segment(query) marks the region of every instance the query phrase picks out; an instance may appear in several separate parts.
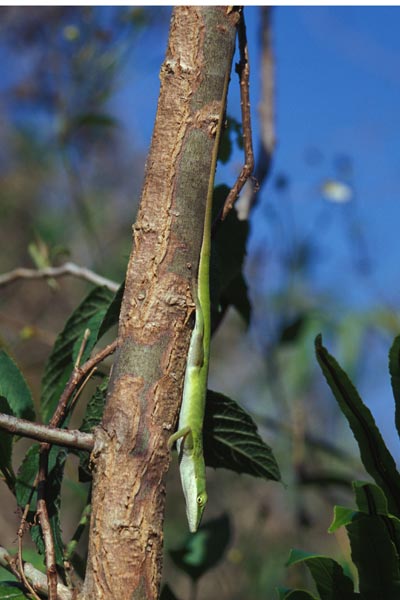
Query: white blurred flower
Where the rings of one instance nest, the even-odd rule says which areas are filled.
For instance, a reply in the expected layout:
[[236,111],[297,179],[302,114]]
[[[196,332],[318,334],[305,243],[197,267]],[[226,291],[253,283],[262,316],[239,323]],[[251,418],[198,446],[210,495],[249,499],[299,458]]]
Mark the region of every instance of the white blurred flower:
[[324,197],[329,201],[337,203],[345,203],[350,201],[353,195],[353,191],[351,187],[347,184],[343,182],[337,180],[333,180],[329,179],[324,182],[321,187],[321,191]]

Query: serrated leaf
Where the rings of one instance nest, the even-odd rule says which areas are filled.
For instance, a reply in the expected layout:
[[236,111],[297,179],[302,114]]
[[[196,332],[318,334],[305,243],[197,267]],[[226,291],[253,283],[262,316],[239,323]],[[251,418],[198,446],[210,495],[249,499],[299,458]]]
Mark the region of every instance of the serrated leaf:
[[204,454],[206,465],[215,468],[226,468],[239,473],[246,473],[258,477],[279,481],[281,477],[278,466],[271,449],[259,436],[256,425],[248,413],[243,410],[236,402],[222,394],[207,390],[207,397],[203,432],[204,444]]
[[394,340],[389,353],[389,369],[391,377],[391,382],[395,404],[395,422],[398,434],[400,437],[400,336],[397,336]]
[[[66,450],[53,445],[49,453],[48,464],[48,473],[46,483],[46,497],[47,507],[55,545],[56,560],[57,564],[63,567],[63,543],[61,535],[61,526],[59,516],[61,486],[65,461],[67,454]],[[36,491],[32,494],[39,465],[39,444],[34,444],[27,452],[18,472],[15,488],[18,507],[19,506],[22,510],[30,500],[30,510],[28,516],[28,522],[33,523],[36,509],[37,497]],[[41,531],[39,525],[33,525],[30,529],[31,536],[37,547],[39,553],[44,554],[44,546]]]
[[[12,441],[13,435],[3,430],[0,430],[0,469],[10,490],[13,490],[15,485],[15,476],[12,465]],[[12,415],[11,409],[6,399],[0,395],[0,412],[8,415]]]
[[349,536],[353,561],[357,567],[359,576],[359,587],[362,600],[384,600],[400,598],[400,584],[399,559],[383,519],[379,516],[358,514],[346,528]]
[[316,339],[316,355],[324,375],[343,413],[346,417],[352,430],[359,447],[362,461],[367,471],[375,480],[384,492],[387,498],[390,511],[396,515],[400,515],[400,477],[393,458],[388,450],[370,411],[363,403],[355,387],[337,362],[322,345],[322,339],[320,335]]
[[288,565],[303,563],[307,566],[313,578],[320,596],[321,600],[353,600],[355,597],[353,584],[350,578],[345,575],[341,566],[331,558],[297,550],[292,550],[289,557]]
[[25,600],[31,596],[29,596],[24,594],[21,588],[20,584],[10,581],[0,581],[0,600]]
[[224,554],[230,540],[231,530],[229,518],[226,514],[220,517],[208,522],[200,527],[196,533],[189,535],[183,545],[179,548],[169,552],[172,559],[178,568],[185,572],[193,581],[197,580],[207,571],[218,563]]
[[0,350],[0,395],[6,398],[13,415],[23,419],[34,420],[35,414],[31,393],[22,374],[13,360],[7,354],[4,350]]
[[98,332],[104,316],[114,297],[111,291],[102,286],[93,289],[72,314],[69,318],[63,330],[56,341],[46,366],[42,382],[41,410],[44,421],[47,423],[53,413],[62,392],[73,369],[73,354],[86,329],[89,322],[92,328],[90,339],[85,352],[85,358],[96,343]]

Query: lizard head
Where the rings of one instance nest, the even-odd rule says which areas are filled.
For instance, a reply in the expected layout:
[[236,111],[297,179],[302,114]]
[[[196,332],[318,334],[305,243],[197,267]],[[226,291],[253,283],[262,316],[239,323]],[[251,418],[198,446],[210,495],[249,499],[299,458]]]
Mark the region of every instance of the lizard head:
[[[199,526],[207,501],[206,483],[204,474],[205,470],[204,461],[202,457],[195,460],[191,457],[183,455],[181,461],[180,467],[182,486],[186,503],[186,511],[189,529],[192,533],[196,532]],[[198,465],[197,461],[202,462],[204,465]]]

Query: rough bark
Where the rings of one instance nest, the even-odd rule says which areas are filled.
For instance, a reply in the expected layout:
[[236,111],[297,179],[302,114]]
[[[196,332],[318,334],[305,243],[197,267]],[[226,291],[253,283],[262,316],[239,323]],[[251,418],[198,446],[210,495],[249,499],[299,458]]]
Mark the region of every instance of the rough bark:
[[96,432],[96,445],[92,456],[94,468],[93,505],[90,529],[88,566],[81,599],[154,599],[158,597],[162,562],[163,521],[165,488],[164,479],[170,460],[167,444],[178,415],[190,330],[188,319],[191,312],[191,282],[197,271],[216,122],[224,97],[224,80],[231,67],[238,13],[225,7],[176,7],[173,13],[166,57],[161,69],[161,86],[156,119],[137,221],[133,228],[133,248],[129,262],[119,327],[120,344],[113,369],[102,426]]

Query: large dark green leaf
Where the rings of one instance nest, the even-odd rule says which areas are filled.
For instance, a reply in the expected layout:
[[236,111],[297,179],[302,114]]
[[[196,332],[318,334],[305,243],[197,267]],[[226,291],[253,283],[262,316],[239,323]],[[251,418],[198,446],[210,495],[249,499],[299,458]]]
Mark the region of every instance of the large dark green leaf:
[[[13,491],[15,483],[15,477],[12,465],[12,434],[0,429],[0,469],[9,488]],[[6,399],[2,396],[0,396],[0,413],[11,415],[12,413],[11,409]]]
[[[246,246],[249,229],[248,221],[240,221],[235,210],[231,210],[224,222],[218,224],[216,230],[213,234],[210,273],[210,289],[212,320],[212,330],[215,331],[222,319],[227,307],[232,304],[245,319],[247,324],[250,319],[250,304],[247,293],[247,288],[242,273],[244,260],[246,255]],[[215,219],[230,190],[226,185],[219,185],[214,189],[213,204],[213,214]]]
[[389,372],[390,370],[392,388],[395,402],[395,418],[396,428],[400,437],[400,336],[397,336],[394,341],[390,350],[389,355]]
[[53,413],[62,392],[73,369],[73,363],[80,345],[85,329],[90,328],[91,334],[86,346],[83,360],[88,357],[98,338],[98,333],[105,315],[114,297],[113,293],[104,287],[100,286],[93,289],[72,314],[68,320],[63,330],[56,341],[46,366],[42,384],[41,410],[44,421],[48,421]]
[[[47,507],[54,538],[57,564],[63,567],[63,543],[61,535],[61,527],[59,515],[61,486],[65,461],[67,454],[66,450],[53,446],[49,452],[48,465],[48,472],[46,490],[46,495]],[[22,463],[18,472],[15,489],[18,506],[23,510],[26,504],[30,501],[30,510],[27,521],[33,523],[37,500],[37,492],[32,493],[36,476],[38,471],[39,461],[39,445],[35,444],[29,448]],[[39,525],[32,525],[30,530],[31,536],[41,554],[44,554],[44,545]]]
[[390,512],[396,515],[400,515],[400,477],[393,458],[387,448],[370,411],[363,403],[356,389],[346,374],[322,344],[322,339],[320,335],[316,339],[316,355],[324,375],[343,413],[347,419],[358,443],[363,464],[368,472],[383,490],[388,502]]
[[400,519],[388,513],[388,507],[387,500],[382,491],[377,485],[363,482],[353,482],[353,486],[355,491],[357,505],[360,512],[372,515],[380,515],[391,540],[395,547],[400,557]]
[[227,515],[223,515],[220,517],[208,522],[200,527],[196,533],[189,535],[183,545],[175,550],[170,550],[170,555],[177,567],[190,576],[193,581],[197,580],[207,571],[218,563],[221,559],[228,545],[231,533],[230,521]]
[[297,550],[292,550],[287,564],[291,565],[299,563],[304,563],[308,567],[316,585],[321,600],[353,600],[356,598],[352,581],[345,575],[341,566],[335,561],[328,557],[312,554]]
[[256,425],[250,416],[236,402],[222,394],[207,390],[206,410],[204,424],[204,453],[206,465],[215,468],[226,468],[239,473],[246,473],[258,477],[280,481],[280,475],[279,468],[271,449],[259,436]]
[[383,519],[379,516],[358,514],[347,527],[350,541],[352,558],[358,570],[360,592],[363,600],[384,600],[400,598],[400,584],[399,559]]
[[23,419],[34,420],[35,414],[31,393],[27,385],[23,376],[15,363],[7,354],[4,350],[0,350],[0,395],[6,398],[13,415]]

